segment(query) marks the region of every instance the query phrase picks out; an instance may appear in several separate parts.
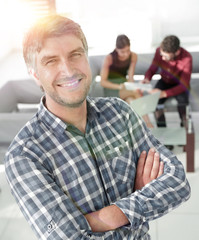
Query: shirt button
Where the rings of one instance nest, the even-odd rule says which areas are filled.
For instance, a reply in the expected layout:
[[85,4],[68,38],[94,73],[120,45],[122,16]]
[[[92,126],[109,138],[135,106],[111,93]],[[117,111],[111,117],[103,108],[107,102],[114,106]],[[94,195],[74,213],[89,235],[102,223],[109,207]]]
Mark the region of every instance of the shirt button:
[[123,147],[119,147],[119,151],[122,152],[123,151]]
[[92,235],[89,233],[87,235],[90,239]]
[[48,229],[52,229],[52,224],[51,223],[48,225]]
[[55,224],[54,221],[51,221],[47,226],[48,231],[49,233],[55,228]]
[[49,233],[52,229],[52,225],[50,224],[48,224],[47,229],[48,227],[48,231]]

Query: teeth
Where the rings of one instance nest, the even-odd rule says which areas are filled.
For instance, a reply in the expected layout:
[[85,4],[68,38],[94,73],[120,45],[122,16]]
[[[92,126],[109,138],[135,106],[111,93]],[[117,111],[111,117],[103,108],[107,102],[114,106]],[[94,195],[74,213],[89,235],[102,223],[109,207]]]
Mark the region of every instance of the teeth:
[[78,83],[78,81],[73,81],[75,82],[64,83],[66,84],[60,84],[60,86],[65,87],[69,87],[74,85]]

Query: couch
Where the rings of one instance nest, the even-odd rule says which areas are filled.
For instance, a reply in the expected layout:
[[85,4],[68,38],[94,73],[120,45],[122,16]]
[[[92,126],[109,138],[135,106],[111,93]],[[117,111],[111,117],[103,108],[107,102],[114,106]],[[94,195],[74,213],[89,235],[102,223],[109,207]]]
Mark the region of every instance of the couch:
[[[199,58],[199,52],[191,52],[191,54],[193,58],[193,67],[191,81],[190,103],[191,112],[192,111],[199,111]],[[105,55],[100,55],[96,56],[90,56],[89,59],[90,64],[92,72],[92,80],[93,78],[90,94],[90,96],[95,97],[102,97],[104,96],[103,89],[100,84],[100,79],[98,76],[100,75],[100,71],[102,66]],[[138,54],[138,59],[135,70],[135,75],[144,75],[151,63],[154,55],[153,53],[144,53],[142,54]],[[166,107],[172,110],[176,103],[175,99],[171,99],[168,103],[167,101]],[[157,80],[152,80],[151,82],[154,86]]]

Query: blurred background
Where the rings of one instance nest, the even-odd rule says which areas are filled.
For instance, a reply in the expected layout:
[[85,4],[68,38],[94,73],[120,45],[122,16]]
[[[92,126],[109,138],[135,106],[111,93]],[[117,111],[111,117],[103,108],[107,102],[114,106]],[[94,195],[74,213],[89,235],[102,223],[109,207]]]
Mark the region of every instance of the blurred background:
[[[131,49],[137,53],[142,53],[153,52],[165,36],[169,34],[175,34],[181,39],[182,46],[189,50],[195,51],[199,49],[199,29],[196,24],[199,22],[198,5],[198,0],[138,0],[53,0],[0,0],[1,5],[0,12],[0,27],[1,31],[0,46],[0,86],[8,79],[20,77],[22,77],[15,67],[15,61],[22,61],[23,66],[23,59],[16,53],[21,53],[23,34],[32,23],[40,17],[55,11],[72,19],[80,23],[88,41],[89,49],[89,55],[106,54],[112,51],[115,45],[115,40],[118,34],[124,33],[131,39]],[[7,65],[11,57],[13,61],[11,65]],[[26,70],[22,67],[22,71]]]
[[[110,53],[113,49],[115,45],[115,40],[118,34],[125,34],[131,39],[131,50],[137,53],[153,53],[162,40],[166,35],[173,34],[178,36],[181,41],[181,45],[189,51],[199,51],[199,16],[198,12],[199,0],[94,0],[0,0],[1,5],[0,10],[0,28],[1,32],[0,43],[0,87],[9,80],[22,79],[29,78],[22,55],[22,42],[23,36],[29,26],[37,19],[51,12],[57,12],[74,20],[80,24],[86,36],[89,47],[89,55],[101,55]],[[190,200],[178,209],[164,217],[151,223],[151,231],[152,240],[195,240],[199,239],[199,206],[198,202],[199,196],[198,184],[199,178],[199,165],[197,161],[199,151],[198,126],[199,113],[195,112],[193,116],[195,127],[196,136],[195,141],[196,145],[195,158],[196,169],[194,173],[187,173],[192,189],[192,196]],[[5,179],[2,159],[0,159],[0,186],[1,190],[0,197],[0,240],[36,240],[30,228],[22,216],[11,195]],[[186,159],[185,154],[177,148],[175,153],[185,166]],[[0,156],[2,157],[0,145]]]

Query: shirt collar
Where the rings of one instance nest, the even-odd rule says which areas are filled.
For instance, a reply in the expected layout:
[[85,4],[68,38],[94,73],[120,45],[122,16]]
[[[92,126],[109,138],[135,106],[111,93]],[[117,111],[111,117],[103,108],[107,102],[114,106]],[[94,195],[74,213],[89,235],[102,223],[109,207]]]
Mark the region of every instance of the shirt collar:
[[45,97],[44,95],[41,99],[38,112],[38,120],[39,120],[43,123],[50,129],[51,129],[56,132],[60,133],[60,134],[64,132],[66,128],[66,123],[64,122],[59,118],[49,111],[45,106]]
[[96,102],[93,98],[87,97],[87,118],[89,121],[93,121],[96,117],[99,118],[100,116],[100,109],[97,107]]
[[[37,116],[38,116],[38,120],[40,120],[51,129],[61,134],[62,133],[65,131],[68,125],[67,123],[63,121],[48,110],[45,106],[45,97],[44,95],[41,99]],[[95,100],[89,97],[87,97],[87,119],[89,122],[93,121],[96,117],[100,117],[100,111],[98,107],[96,106],[95,101]]]

